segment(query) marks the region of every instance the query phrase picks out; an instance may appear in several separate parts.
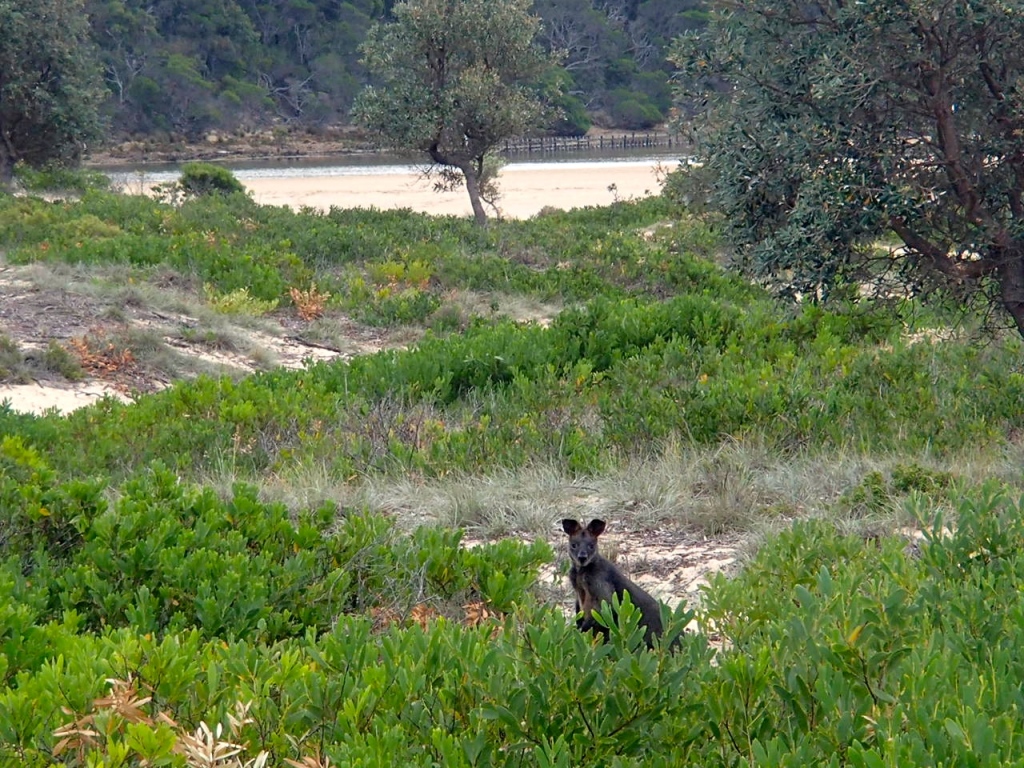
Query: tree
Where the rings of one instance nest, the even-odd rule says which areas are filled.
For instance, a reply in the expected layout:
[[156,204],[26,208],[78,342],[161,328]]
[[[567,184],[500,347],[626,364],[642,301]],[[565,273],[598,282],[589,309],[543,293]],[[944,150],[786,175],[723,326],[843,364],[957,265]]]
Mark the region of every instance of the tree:
[[[701,34],[681,37],[673,52],[682,111],[703,105],[694,121],[699,157],[711,179],[711,202],[719,208],[745,268],[806,296],[826,296],[836,288],[879,279],[882,267],[910,292],[924,295],[933,289],[964,302],[980,300],[985,307],[1005,310],[1023,336],[1024,332],[1024,5],[996,0],[916,0],[852,3],[841,0],[736,0]],[[879,241],[894,243],[880,258]]]
[[393,148],[423,152],[445,173],[460,173],[470,197],[476,223],[483,225],[488,221],[481,196],[487,167],[485,161],[505,140],[523,135],[542,120],[545,106],[536,84],[550,62],[535,44],[539,20],[528,12],[532,0],[408,0],[393,6],[394,22],[374,25],[362,47],[364,64],[380,84],[368,87],[357,97],[354,114],[357,121],[377,134],[382,143]]
[[104,95],[99,65],[90,46],[88,25],[80,0],[0,0],[0,164],[0,186],[10,185],[15,163],[21,161],[31,167],[53,164],[68,165],[79,159],[87,143],[100,135],[99,106]]

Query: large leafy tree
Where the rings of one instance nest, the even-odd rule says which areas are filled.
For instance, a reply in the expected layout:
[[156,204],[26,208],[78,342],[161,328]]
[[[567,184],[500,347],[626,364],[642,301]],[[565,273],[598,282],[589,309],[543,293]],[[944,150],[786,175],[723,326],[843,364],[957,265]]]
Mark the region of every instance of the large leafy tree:
[[462,174],[477,223],[485,225],[487,218],[481,194],[487,171],[486,161],[505,140],[523,135],[539,124],[545,108],[536,83],[551,63],[535,43],[540,21],[530,13],[531,0],[406,0],[393,8],[394,22],[374,25],[363,45],[364,63],[378,83],[365,89],[357,99],[354,114],[358,122],[373,131],[386,146],[423,152],[436,166]]
[[[747,268],[803,295],[822,296],[839,285],[879,279],[883,267],[908,289],[919,292],[934,288],[1005,311],[1024,335],[1024,4],[999,0],[914,0],[854,3],[843,0],[739,0],[728,5],[702,34],[682,38],[674,50],[681,108],[694,109],[698,151],[712,184],[712,195]],[[897,243],[881,256],[878,243]]]
[[73,163],[79,159],[88,142],[98,137],[101,128],[98,110],[103,94],[99,67],[89,43],[89,28],[80,0],[0,0],[0,185],[10,185],[15,163],[20,161],[30,166]]

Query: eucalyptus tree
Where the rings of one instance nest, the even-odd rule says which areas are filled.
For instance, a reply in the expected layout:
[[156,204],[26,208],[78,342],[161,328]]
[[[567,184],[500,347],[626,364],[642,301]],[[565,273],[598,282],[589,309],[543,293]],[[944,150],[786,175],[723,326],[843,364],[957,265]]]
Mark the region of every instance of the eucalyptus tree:
[[0,157],[0,186],[9,186],[15,165],[19,161],[34,168],[48,164],[71,164],[79,160],[88,142],[100,136],[99,106],[104,96],[99,66],[90,45],[88,23],[79,0],[0,0]]
[[718,207],[744,267],[792,292],[815,296],[880,278],[883,269],[909,292],[926,293],[930,290],[1005,312],[1024,336],[1024,4],[999,0],[916,0],[854,3],[843,0],[733,0],[722,4],[705,31],[681,38],[674,48],[680,109],[692,111],[698,156],[711,180],[710,201]]
[[366,87],[356,100],[353,115],[387,147],[423,152],[449,182],[459,176],[468,191],[476,223],[483,225],[488,220],[482,197],[488,178],[488,161],[507,140],[524,135],[543,122],[546,98],[539,84],[552,63],[536,43],[540,20],[530,13],[531,0],[406,0],[393,6],[394,21],[373,26],[362,47],[363,62],[377,84]]

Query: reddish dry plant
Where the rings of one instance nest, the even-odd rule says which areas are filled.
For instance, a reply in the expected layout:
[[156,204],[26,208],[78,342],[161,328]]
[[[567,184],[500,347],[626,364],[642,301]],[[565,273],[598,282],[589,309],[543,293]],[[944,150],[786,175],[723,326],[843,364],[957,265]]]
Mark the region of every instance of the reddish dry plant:
[[406,617],[393,607],[374,607],[370,609],[370,614],[373,620],[373,627],[375,631],[381,631],[393,625],[406,623],[406,621],[417,624],[426,630],[430,621],[440,615],[436,609],[422,603],[414,606]]
[[400,621],[400,616],[397,611],[391,608],[381,607],[372,607],[369,612],[373,622],[372,626],[374,631],[381,631],[390,626]]
[[[418,625],[426,630],[431,622],[442,614],[435,608],[422,602],[414,606],[410,611],[407,617],[403,617],[395,608],[378,607],[371,608],[369,612],[373,620],[373,627],[375,631],[380,631],[394,624],[401,624],[406,621]],[[478,601],[463,605],[464,615],[462,623],[469,627],[475,627],[487,622],[501,618],[502,614],[488,607],[486,603]]]
[[434,608],[423,603],[420,603],[413,607],[410,613],[409,617],[413,623],[417,624],[423,629],[427,629],[431,621],[439,616],[439,612]]
[[313,282],[308,290],[303,290],[293,287],[289,289],[289,294],[296,308],[300,318],[306,321],[317,319],[323,315],[327,301],[331,298],[331,293],[319,291]]
[[483,602],[477,602],[469,603],[463,606],[465,612],[464,625],[471,627],[476,627],[489,622],[493,623],[493,628],[490,634],[491,639],[495,638],[502,632],[502,625],[498,622],[503,618],[503,614],[490,608]]
[[464,605],[465,616],[464,623],[470,627],[475,627],[485,622],[499,617],[498,613],[488,608],[486,603],[478,601]]
[[[98,745],[100,733],[93,728],[94,715],[87,715],[65,725],[54,731],[53,735],[59,739],[52,750],[54,758],[65,752],[74,752],[79,762],[83,761],[86,753]],[[66,708],[61,709],[67,715],[75,714]]]
[[117,374],[133,368],[136,362],[131,350],[124,348],[118,348],[113,342],[107,341],[100,335],[73,338],[68,343],[77,357],[82,368],[92,375],[103,377],[112,377]]

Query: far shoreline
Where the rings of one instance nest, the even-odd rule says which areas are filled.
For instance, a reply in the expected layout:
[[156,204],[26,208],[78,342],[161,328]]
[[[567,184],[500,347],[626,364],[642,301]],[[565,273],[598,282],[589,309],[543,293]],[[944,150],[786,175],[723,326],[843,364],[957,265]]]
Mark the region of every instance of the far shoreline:
[[[269,131],[235,134],[220,134],[212,132],[202,141],[169,140],[159,141],[152,138],[130,139],[89,152],[82,163],[86,168],[117,169],[138,165],[173,165],[196,161],[219,163],[273,163],[293,161],[306,163],[383,155],[400,155],[416,163],[424,154],[414,151],[400,152],[382,148],[362,131],[348,126],[326,127],[317,133],[291,132],[279,134]],[[592,142],[603,139],[613,144],[626,138],[667,135],[668,131],[664,125],[641,131],[593,127],[579,139]],[[572,149],[573,137],[565,137],[564,148],[556,152],[542,152],[549,159],[553,156],[570,157],[580,150]],[[524,161],[531,154],[514,153],[503,157],[509,162]]]

